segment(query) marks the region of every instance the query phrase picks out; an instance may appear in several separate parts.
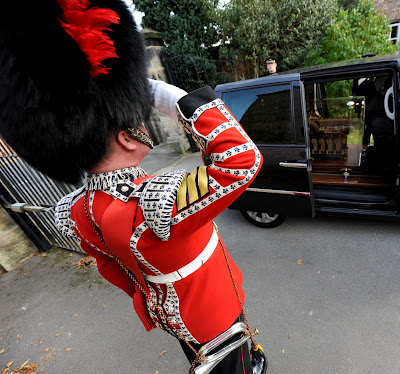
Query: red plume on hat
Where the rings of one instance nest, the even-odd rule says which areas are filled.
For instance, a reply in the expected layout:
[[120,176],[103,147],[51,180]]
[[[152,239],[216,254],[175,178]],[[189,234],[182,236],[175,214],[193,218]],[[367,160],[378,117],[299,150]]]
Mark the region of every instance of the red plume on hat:
[[147,76],[147,59],[143,39],[137,29],[131,12],[122,0],[32,0],[21,3],[14,0],[3,0],[0,15],[0,105],[2,109],[0,116],[0,133],[19,155],[26,159],[30,164],[53,178],[69,182],[76,182],[84,170],[88,170],[101,160],[106,153],[108,136],[128,127],[136,127],[150,119],[151,99]]
[[110,9],[106,9],[96,7],[88,9],[90,2],[87,0],[56,0],[63,11],[60,22],[66,33],[74,39],[88,60],[91,66],[90,71],[91,76],[95,78],[100,74],[108,74],[108,68],[101,64],[102,61],[109,58],[118,58],[117,54],[115,53],[114,42],[104,31],[111,31],[108,24],[112,23],[119,24],[119,15]]

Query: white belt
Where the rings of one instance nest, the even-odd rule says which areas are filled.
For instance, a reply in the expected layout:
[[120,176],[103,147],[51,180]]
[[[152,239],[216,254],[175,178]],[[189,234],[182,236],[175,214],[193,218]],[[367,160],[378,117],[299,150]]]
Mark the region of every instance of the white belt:
[[149,281],[153,283],[164,284],[171,283],[182,279],[188,276],[197,270],[210,258],[218,244],[218,235],[213,227],[213,232],[211,237],[207,245],[203,251],[192,261],[188,264],[181,268],[173,272],[163,275],[156,275],[158,276],[148,275],[144,274],[144,278]]

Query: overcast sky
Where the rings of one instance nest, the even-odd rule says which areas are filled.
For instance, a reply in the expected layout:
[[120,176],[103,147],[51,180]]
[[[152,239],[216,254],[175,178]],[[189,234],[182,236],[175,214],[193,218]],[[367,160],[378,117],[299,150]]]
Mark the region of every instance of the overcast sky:
[[141,25],[141,20],[144,13],[140,12],[134,10],[133,1],[131,0],[124,0],[132,11],[133,11],[134,17],[137,25],[141,28],[140,23]]

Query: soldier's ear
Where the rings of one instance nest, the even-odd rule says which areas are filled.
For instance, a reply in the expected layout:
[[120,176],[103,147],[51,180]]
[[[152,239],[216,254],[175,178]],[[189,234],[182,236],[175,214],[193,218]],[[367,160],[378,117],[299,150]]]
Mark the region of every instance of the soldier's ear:
[[135,139],[136,138],[133,138],[129,132],[125,130],[122,130],[118,132],[117,137],[117,143],[125,149],[131,151],[136,150],[137,146]]

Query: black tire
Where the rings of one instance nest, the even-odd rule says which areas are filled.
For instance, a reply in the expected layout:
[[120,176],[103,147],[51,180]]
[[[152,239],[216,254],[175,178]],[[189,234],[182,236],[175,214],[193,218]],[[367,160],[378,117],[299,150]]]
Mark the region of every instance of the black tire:
[[264,228],[271,228],[276,227],[282,224],[286,218],[286,216],[281,214],[272,214],[264,212],[260,212],[241,210],[241,214],[251,223],[256,226]]

